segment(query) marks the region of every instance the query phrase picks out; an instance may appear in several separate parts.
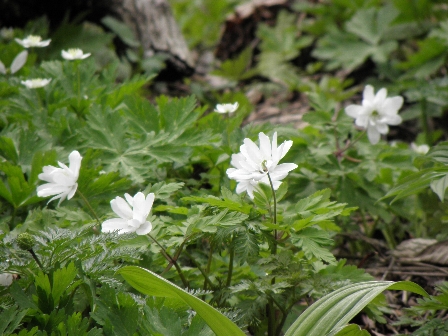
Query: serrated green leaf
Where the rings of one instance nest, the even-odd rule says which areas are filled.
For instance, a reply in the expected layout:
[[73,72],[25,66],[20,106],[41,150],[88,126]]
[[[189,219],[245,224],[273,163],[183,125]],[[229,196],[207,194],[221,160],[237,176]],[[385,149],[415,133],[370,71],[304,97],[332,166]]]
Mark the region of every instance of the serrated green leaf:
[[325,296],[316,302],[303,313],[299,317],[286,332],[284,336],[310,336],[335,335],[339,329],[345,325],[369,303],[385,290],[390,289],[410,291],[427,297],[429,296],[424,289],[414,283],[407,281],[403,281],[395,283],[390,281],[371,281],[347,285]]
[[132,287],[145,294],[160,297],[166,297],[177,298],[183,301],[193,308],[207,323],[217,336],[240,335],[245,335],[237,326],[226,317],[220,313],[214,308],[209,305],[198,298],[186,292],[182,289],[172,284],[165,279],[152,272],[136,266],[126,266],[117,271]]

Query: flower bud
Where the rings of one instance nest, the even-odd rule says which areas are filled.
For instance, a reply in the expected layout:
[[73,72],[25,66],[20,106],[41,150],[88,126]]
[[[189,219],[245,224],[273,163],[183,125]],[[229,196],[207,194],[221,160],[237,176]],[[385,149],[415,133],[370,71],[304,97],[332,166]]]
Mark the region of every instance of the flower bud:
[[27,233],[22,233],[20,234],[19,234],[16,240],[17,243],[20,248],[27,251],[32,250],[33,247],[35,243],[35,239],[34,238],[31,234]]

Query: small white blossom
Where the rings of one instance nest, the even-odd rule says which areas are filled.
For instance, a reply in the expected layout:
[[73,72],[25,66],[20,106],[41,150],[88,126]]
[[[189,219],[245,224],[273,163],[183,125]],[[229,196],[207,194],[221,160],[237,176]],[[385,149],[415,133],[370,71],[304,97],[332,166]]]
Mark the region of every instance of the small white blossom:
[[286,141],[277,147],[277,133],[275,132],[271,143],[270,139],[265,134],[261,132],[259,138],[260,148],[253,141],[248,138],[244,139],[244,144],[240,146],[240,153],[232,155],[231,164],[234,168],[227,169],[227,173],[228,177],[238,182],[236,192],[240,193],[247,191],[249,196],[253,199],[253,192],[259,181],[269,185],[269,176],[276,191],[281,184],[281,180],[287,176],[288,172],[296,168],[297,164],[289,163],[278,164],[280,160],[284,157],[292,145],[292,141]]
[[11,40],[14,36],[14,29],[11,27],[7,28],[5,27],[0,29],[0,35],[3,39],[7,40]]
[[14,40],[25,48],[36,47],[45,47],[49,45],[51,41],[51,39],[46,40],[42,41],[42,37],[34,35],[30,35],[25,38],[26,39],[21,40],[17,38]]
[[9,273],[1,273],[0,276],[0,286],[8,286],[12,284],[13,280],[13,274]]
[[398,110],[403,106],[403,98],[398,96],[387,98],[387,91],[384,87],[378,91],[376,95],[374,93],[374,89],[371,85],[367,85],[364,90],[363,95],[362,105],[350,105],[345,108],[345,111],[350,117],[355,118],[355,124],[360,127],[367,129],[367,133],[369,140],[372,144],[378,143],[381,134],[387,134],[389,130],[388,125],[397,125],[402,122],[402,118],[398,114]]
[[411,147],[415,152],[419,154],[424,155],[428,152],[430,148],[427,144],[420,145],[414,144],[416,143],[411,143]]
[[239,107],[239,103],[237,102],[233,104],[217,104],[215,109],[214,111],[222,114],[227,113],[231,113],[235,112],[238,108]]
[[63,50],[61,52],[62,57],[67,60],[81,60],[86,58],[90,56],[91,54],[92,53],[88,53],[84,54],[82,50],[77,48],[73,48],[75,49],[68,49],[67,51]]
[[77,181],[78,180],[82,157],[78,151],[72,151],[69,156],[69,167],[58,161],[59,168],[52,166],[47,166],[43,167],[43,173],[39,174],[38,178],[49,183],[47,183],[42,185],[37,188],[37,196],[42,197],[55,196],[48,201],[50,202],[58,198],[60,199],[58,205],[64,200],[66,199],[70,200],[74,195],[77,189],[78,184]]
[[51,79],[47,79],[37,78],[36,79],[32,79],[23,81],[21,81],[21,85],[22,84],[28,88],[31,89],[39,88],[43,87],[47,85],[51,82]]
[[148,234],[152,229],[152,223],[146,220],[151,210],[154,200],[154,193],[150,193],[145,197],[142,192],[139,192],[133,197],[126,193],[125,196],[126,201],[121,197],[118,196],[110,202],[112,209],[119,218],[115,218],[107,220],[102,224],[102,232],[112,232],[118,230],[118,233],[126,233],[135,232],[139,235],[143,235]]

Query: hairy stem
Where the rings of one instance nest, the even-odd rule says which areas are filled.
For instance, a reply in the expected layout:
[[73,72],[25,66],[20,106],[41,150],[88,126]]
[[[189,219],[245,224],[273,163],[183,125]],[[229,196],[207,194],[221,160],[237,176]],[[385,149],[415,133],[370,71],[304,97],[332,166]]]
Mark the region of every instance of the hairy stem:
[[33,258],[36,262],[41,270],[45,273],[44,267],[43,266],[39,259],[33,250],[34,249],[30,249],[27,251],[31,254]]
[[[159,242],[153,237],[149,234],[148,235],[156,244],[161,250],[162,254],[169,262],[169,266],[168,271],[170,267],[171,269],[171,265],[174,265],[183,284],[185,288],[188,288],[188,282],[186,278],[177,262],[177,259],[180,254],[181,249],[176,254],[176,258],[171,257]],[[166,272],[167,270],[166,268],[162,274]],[[183,247],[183,245],[180,246]]]
[[[100,227],[101,227],[101,223],[99,219],[99,218],[94,210],[87,199],[79,189],[77,189],[76,192],[83,200],[96,220],[99,226]],[[98,228],[94,227],[93,226],[93,231],[97,234],[99,234]]]

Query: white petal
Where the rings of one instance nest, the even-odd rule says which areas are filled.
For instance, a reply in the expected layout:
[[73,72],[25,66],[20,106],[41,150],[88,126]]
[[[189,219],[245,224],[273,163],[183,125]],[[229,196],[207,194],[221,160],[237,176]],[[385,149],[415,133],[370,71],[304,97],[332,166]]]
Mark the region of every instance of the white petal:
[[149,233],[152,229],[152,224],[149,222],[147,221],[141,225],[135,232],[139,235],[144,235]]
[[379,142],[380,138],[380,134],[376,128],[377,127],[373,127],[369,126],[367,130],[367,132],[368,138],[371,143],[372,144],[376,144]]
[[271,159],[272,155],[271,148],[271,142],[269,138],[264,133],[260,132],[259,134],[260,152],[262,153],[263,157],[263,161],[266,160]]
[[350,105],[345,108],[345,110],[346,114],[351,117],[356,119],[362,111],[363,109],[363,107],[358,105]]
[[76,178],[77,179],[79,175],[79,172],[81,164],[82,157],[79,152],[75,150],[76,151],[72,151],[69,156],[69,168],[70,170]]
[[71,189],[67,196],[68,201],[69,200],[73,197],[76,192],[78,184],[76,182],[75,184]]
[[383,123],[377,123],[376,128],[380,134],[387,134],[389,130],[389,128],[387,124]]
[[4,64],[2,64],[4,63],[0,61],[0,73],[2,74],[6,74],[6,68]]
[[383,88],[379,90],[375,96],[374,100],[374,104],[377,106],[379,106],[384,103],[385,100],[387,96],[387,90],[384,88]]
[[110,202],[112,210],[120,217],[124,219],[128,220],[133,218],[133,213],[128,203],[122,198],[118,196]]
[[118,230],[129,230],[126,220],[117,218],[113,218],[115,219],[109,219],[102,223],[102,232],[112,232]]
[[134,197],[133,212],[133,219],[138,220],[140,224],[145,222],[148,215],[151,209],[146,207],[146,202],[144,194],[142,192],[138,192]]
[[388,98],[384,101],[384,102],[381,109],[381,113],[384,114],[390,115],[392,114],[396,114],[398,110],[402,107],[403,103],[403,97],[399,96]]
[[20,70],[23,67],[27,60],[28,53],[25,49],[25,51],[20,52],[14,59],[11,65],[10,70],[11,70],[11,74],[13,74]]
[[362,104],[364,107],[365,103],[366,102],[373,102],[375,97],[374,90],[374,88],[370,85],[366,85],[363,92],[363,99]]

